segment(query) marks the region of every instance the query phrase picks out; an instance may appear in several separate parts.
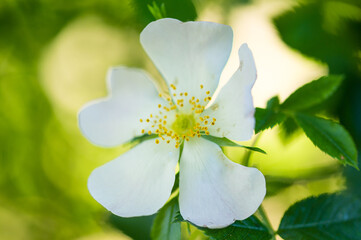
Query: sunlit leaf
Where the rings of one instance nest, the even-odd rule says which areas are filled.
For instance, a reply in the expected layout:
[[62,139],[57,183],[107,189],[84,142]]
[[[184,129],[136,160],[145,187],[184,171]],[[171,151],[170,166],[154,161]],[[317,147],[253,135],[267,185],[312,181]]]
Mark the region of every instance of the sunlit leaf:
[[361,239],[361,233],[360,229],[361,225],[361,203],[358,199],[344,195],[333,194],[331,195],[326,194],[318,197],[312,197],[298,202],[290,207],[283,216],[278,232],[281,237],[286,240],[328,240],[332,239],[337,240],[357,240]]
[[339,87],[344,77],[340,75],[328,75],[330,76],[325,76],[306,84],[297,90],[293,93],[284,101],[282,105],[281,104],[282,109],[286,109],[294,111],[298,111],[307,109],[321,103],[330,97]]
[[151,233],[151,236],[153,240],[160,240],[169,239],[176,240],[181,239],[181,223],[178,221],[174,221],[176,216],[179,211],[179,207],[177,198],[174,198],[170,201],[164,206],[162,208],[158,213],[154,221]]
[[300,126],[304,131],[308,138],[319,148],[326,153],[333,157],[338,159],[341,163],[350,165],[357,168],[357,150],[354,142],[349,133],[345,130],[343,126],[333,121],[304,114],[298,113],[295,115],[295,119]]

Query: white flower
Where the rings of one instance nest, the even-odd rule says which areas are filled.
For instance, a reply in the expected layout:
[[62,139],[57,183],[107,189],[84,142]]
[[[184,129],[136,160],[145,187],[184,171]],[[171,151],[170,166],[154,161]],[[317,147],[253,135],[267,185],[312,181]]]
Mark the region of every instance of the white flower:
[[93,102],[84,107],[79,114],[79,123],[82,133],[94,144],[107,147],[116,146],[142,134],[158,134],[157,138],[143,142],[114,160],[94,170],[88,179],[88,187],[91,194],[97,201],[114,214],[125,217],[155,214],[168,201],[175,178],[175,170],[180,154],[180,144],[185,143],[180,159],[179,207],[182,217],[197,225],[212,228],[221,228],[248,217],[256,211],[265,196],[265,178],[259,170],[234,163],[225,156],[218,145],[205,139],[200,135],[209,135],[243,141],[251,138],[255,121],[251,90],[256,78],[256,69],[252,54],[247,45],[243,44],[239,50],[240,66],[229,81],[221,90],[219,95],[212,105],[205,108],[216,88],[222,71],[228,59],[232,46],[233,31],[229,26],[207,22],[182,22],[172,19],[163,19],[150,23],[140,35],[141,44],[163,76],[169,87],[171,97],[162,97],[157,92],[150,77],[144,72],[137,69],[118,67],[110,69],[107,79],[110,96]]

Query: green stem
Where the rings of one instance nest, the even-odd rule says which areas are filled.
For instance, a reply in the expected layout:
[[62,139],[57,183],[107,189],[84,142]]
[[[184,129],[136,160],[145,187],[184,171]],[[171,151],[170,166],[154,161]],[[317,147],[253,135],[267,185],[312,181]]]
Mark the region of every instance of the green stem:
[[[263,224],[264,223],[268,230],[272,235],[272,240],[276,240],[275,235],[276,234],[271,224],[263,207],[262,204],[261,204],[258,210],[259,215],[262,219]],[[243,159],[243,163],[245,166],[249,166],[250,158],[253,152],[254,151],[247,151]],[[254,147],[256,147],[255,146],[259,140],[259,139],[262,134],[263,133],[259,133],[255,138],[251,146]]]
[[[242,162],[244,166],[247,166],[248,168],[249,164],[251,155],[252,155],[253,151],[249,150],[245,152],[245,154]],[[252,148],[253,146],[254,148],[257,143],[259,139],[262,134],[263,133],[259,133],[258,136],[257,134],[252,144],[251,143]]]
[[258,210],[258,212],[263,221],[263,222],[266,226],[269,231],[272,235],[272,240],[273,240],[277,239],[275,237],[275,232],[270,222],[264,209],[262,205],[261,204]]

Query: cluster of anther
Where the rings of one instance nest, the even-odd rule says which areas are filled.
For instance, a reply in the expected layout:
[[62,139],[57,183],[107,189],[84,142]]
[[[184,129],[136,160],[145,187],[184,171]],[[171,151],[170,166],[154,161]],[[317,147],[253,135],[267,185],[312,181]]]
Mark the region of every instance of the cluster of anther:
[[[141,124],[142,123],[148,124],[148,129],[147,134],[157,134],[159,138],[154,141],[158,144],[160,139],[166,141],[166,143],[170,143],[172,138],[176,142],[175,147],[177,148],[181,145],[183,141],[188,141],[192,137],[200,137],[202,134],[209,135],[208,127],[215,125],[216,119],[209,116],[201,116],[201,114],[204,110],[206,106],[211,99],[209,95],[211,91],[206,91],[207,97],[201,100],[193,96],[189,96],[188,92],[173,93],[173,101],[171,98],[167,98],[167,104],[163,106],[160,103],[158,106],[159,110],[158,114],[151,114],[147,119],[140,119]],[[176,86],[172,84],[169,86],[176,92]],[[145,135],[146,130],[142,128],[141,133]],[[184,108],[188,103],[190,108]],[[168,119],[172,119],[172,122],[167,122]],[[199,85],[202,90],[204,85]],[[160,93],[159,97],[163,97]],[[191,108],[191,112],[187,110]]]

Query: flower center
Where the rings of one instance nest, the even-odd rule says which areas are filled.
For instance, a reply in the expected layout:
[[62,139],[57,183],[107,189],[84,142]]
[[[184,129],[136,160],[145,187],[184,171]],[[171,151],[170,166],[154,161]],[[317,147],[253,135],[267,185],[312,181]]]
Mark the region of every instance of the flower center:
[[179,135],[185,135],[183,134],[189,135],[188,132],[190,132],[196,124],[196,120],[195,119],[194,114],[181,114],[177,116],[176,119],[171,126],[172,129]]
[[[208,127],[215,125],[215,117],[211,121],[209,116],[201,116],[206,106],[211,99],[209,95],[211,91],[206,91],[207,97],[201,100],[193,96],[189,96],[187,92],[176,93],[176,86],[172,84],[169,86],[174,90],[173,97],[173,101],[171,98],[167,98],[167,103],[163,107],[160,103],[158,106],[159,110],[158,114],[150,114],[149,118],[144,119],[140,119],[140,122],[147,123],[147,132],[149,135],[153,134],[157,134],[159,138],[154,141],[158,144],[160,139],[169,143],[173,138],[176,142],[175,147],[178,148],[184,140],[189,142],[189,138],[204,135],[209,135]],[[146,129],[142,129],[142,134],[146,133]],[[199,85],[202,90],[204,85]],[[162,97],[161,94],[158,96]]]

